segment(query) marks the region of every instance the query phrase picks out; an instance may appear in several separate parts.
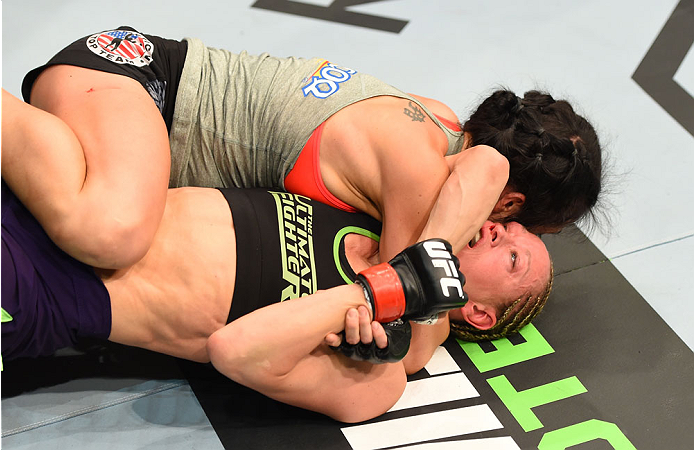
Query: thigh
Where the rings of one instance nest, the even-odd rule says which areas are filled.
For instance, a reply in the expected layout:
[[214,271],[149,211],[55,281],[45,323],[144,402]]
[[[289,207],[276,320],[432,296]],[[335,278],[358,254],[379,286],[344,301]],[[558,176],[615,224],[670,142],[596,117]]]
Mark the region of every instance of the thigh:
[[149,203],[145,197],[157,196],[156,201],[162,204],[168,184],[170,157],[167,130],[163,119],[153,100],[139,82],[125,76],[67,65],[59,65],[47,68],[35,82],[31,95],[31,104],[55,115],[61,119],[72,129],[82,146],[87,166],[87,183],[95,183],[99,188],[101,182],[118,191],[118,195],[125,200]]
[[[69,180],[77,185],[78,192],[74,202],[68,201],[65,207],[45,216],[34,205],[34,214],[50,229],[49,233],[59,246],[76,258],[91,265],[102,267],[124,267],[140,259],[146,253],[164,212],[170,169],[170,152],[166,125],[156,105],[142,85],[129,77],[72,66],[59,65],[48,68],[35,82],[31,95],[31,104],[62,121],[78,141],[77,159],[83,154],[82,171],[77,171],[77,179]],[[60,189],[39,180],[34,183],[41,191],[57,193],[49,201],[61,204],[67,196],[60,194]],[[66,149],[59,145],[51,151],[60,152]],[[57,173],[57,185],[64,177],[61,173]]]

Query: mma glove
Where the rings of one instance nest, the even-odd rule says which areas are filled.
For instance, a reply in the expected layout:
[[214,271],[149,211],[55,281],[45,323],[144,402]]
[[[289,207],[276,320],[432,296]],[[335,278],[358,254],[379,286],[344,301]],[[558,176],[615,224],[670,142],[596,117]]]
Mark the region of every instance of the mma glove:
[[404,321],[427,321],[442,312],[464,306],[467,301],[467,295],[463,290],[465,279],[459,268],[459,260],[452,252],[451,244],[442,239],[431,239],[412,245],[397,255],[387,263],[382,263],[360,272],[354,281],[363,287],[365,296],[372,309],[373,319],[384,324],[400,318]]
[[381,324],[388,338],[388,345],[384,348],[379,348],[373,340],[368,345],[361,342],[357,344],[350,344],[346,342],[344,331],[341,333],[342,341],[339,346],[330,346],[333,350],[337,351],[354,360],[361,361],[366,361],[374,364],[391,363],[401,361],[409,350],[412,332],[410,323],[399,319],[394,321]]

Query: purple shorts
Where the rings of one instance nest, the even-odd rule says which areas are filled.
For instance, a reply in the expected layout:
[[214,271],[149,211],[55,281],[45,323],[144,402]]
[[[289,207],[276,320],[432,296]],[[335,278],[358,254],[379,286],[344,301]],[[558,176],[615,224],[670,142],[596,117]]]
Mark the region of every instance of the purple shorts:
[[20,357],[34,357],[51,354],[60,348],[74,345],[79,337],[93,337],[107,339],[111,328],[111,314],[110,297],[104,285],[91,267],[79,262],[62,251],[53,243],[36,220],[2,180],[2,219],[1,300],[3,315],[1,347],[3,362]]

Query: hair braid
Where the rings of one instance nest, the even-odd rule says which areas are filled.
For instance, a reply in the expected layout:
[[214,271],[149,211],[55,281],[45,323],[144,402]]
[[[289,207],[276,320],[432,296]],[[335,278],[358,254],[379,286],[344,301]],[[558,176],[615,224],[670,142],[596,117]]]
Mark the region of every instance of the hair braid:
[[[533,320],[543,309],[547,301],[552,290],[554,278],[553,264],[550,261],[550,274],[549,279],[542,293],[535,298],[531,295],[517,299],[502,312],[494,327],[487,330],[481,330],[472,326],[466,322],[458,322],[450,321],[451,332],[455,338],[466,341],[478,341],[499,339],[515,333]],[[517,305],[521,305],[519,309]]]
[[601,150],[595,131],[586,119],[576,114],[569,103],[562,100],[556,101],[551,95],[535,91],[526,92],[522,99],[509,90],[499,90],[484,100],[462,128],[471,138],[471,145],[488,145],[496,149],[510,161],[509,186],[525,195],[526,199],[522,209],[516,216],[507,218],[521,223],[531,230],[546,228],[560,228],[589,214],[597,202],[602,182],[602,163]]

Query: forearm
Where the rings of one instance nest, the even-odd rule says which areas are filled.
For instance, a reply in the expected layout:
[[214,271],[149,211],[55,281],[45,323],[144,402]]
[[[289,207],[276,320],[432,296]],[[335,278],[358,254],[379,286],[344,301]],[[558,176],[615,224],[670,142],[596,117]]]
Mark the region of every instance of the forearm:
[[449,334],[450,327],[447,315],[446,313],[435,325],[427,325],[412,323],[412,337],[409,351],[407,355],[403,360],[406,373],[411,374],[415,373],[422,369],[429,361],[438,347],[446,340]]
[[[460,251],[488,219],[508,180],[509,162],[491,146],[475,146],[461,153],[421,165],[415,173],[410,173],[384,184],[381,207],[383,227],[380,245],[381,260],[388,260],[410,245],[431,238],[443,238],[451,243],[454,254]],[[389,172],[384,172],[385,178]]]
[[327,333],[336,333],[343,329],[347,310],[365,304],[362,288],[355,285],[347,285],[262,308],[231,323],[211,336],[207,346],[211,361],[217,370],[231,379],[278,401],[322,413],[341,421],[356,422],[370,419],[383,413],[394,404],[403,392],[406,380],[402,363],[374,365],[366,362],[353,361],[328,348],[323,341]]
[[262,384],[263,380],[284,376],[321,344],[327,334],[340,332],[344,327],[345,315],[348,309],[366,304],[362,288],[356,285],[337,287],[311,295],[271,305],[257,310],[232,322],[212,335],[208,342],[208,349],[212,363],[221,373],[243,384]]
[[450,175],[443,185],[426,224],[418,240],[420,241],[431,238],[442,238],[450,242],[453,248],[453,253],[457,254],[474,236],[488,218],[508,180],[508,161],[493,148],[486,146],[476,146],[448,159],[451,169]]

